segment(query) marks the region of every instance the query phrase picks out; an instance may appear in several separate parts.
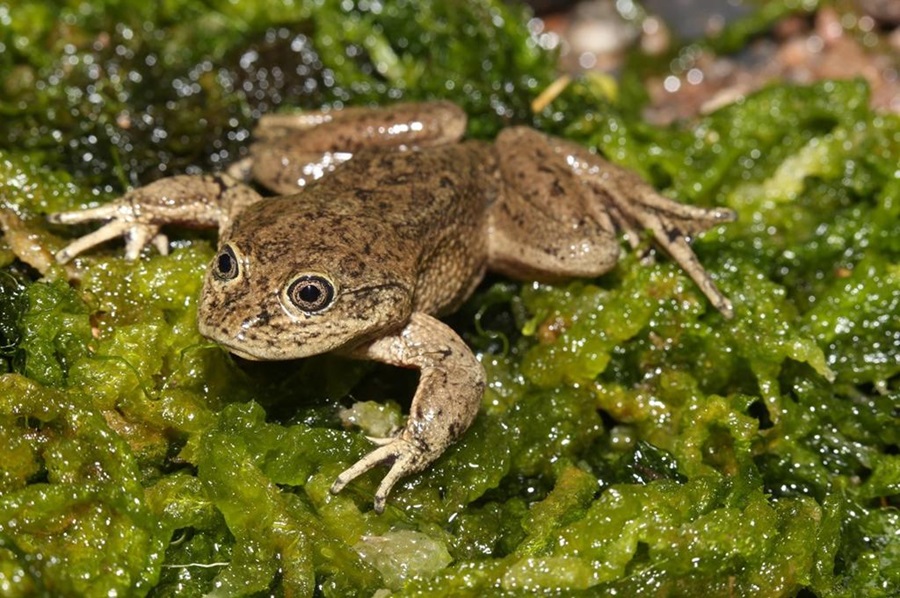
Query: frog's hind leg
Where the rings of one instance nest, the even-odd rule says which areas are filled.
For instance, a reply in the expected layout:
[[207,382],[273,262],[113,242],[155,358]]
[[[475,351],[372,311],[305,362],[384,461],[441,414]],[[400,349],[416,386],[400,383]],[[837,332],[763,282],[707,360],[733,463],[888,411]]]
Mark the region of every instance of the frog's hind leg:
[[[492,267],[512,275],[589,276],[602,274],[614,266],[618,257],[617,229],[625,233],[632,247],[638,247],[642,230],[650,230],[655,240],[684,270],[719,311],[728,318],[734,313],[731,302],[720,292],[689,246],[691,237],[716,225],[735,220],[735,212],[722,208],[709,209],[681,204],[660,194],[635,173],[612,164],[579,145],[522,127],[503,130],[496,142],[503,180],[502,199],[493,207],[490,234]],[[589,263],[596,259],[593,269]]]
[[439,101],[422,103],[399,104],[378,108],[354,108],[293,114],[279,114],[263,116],[254,132],[257,141],[251,148],[252,159],[239,161],[228,173],[243,179],[253,178],[274,192],[284,195],[296,193],[353,157],[354,153],[366,148],[400,149],[431,146],[455,142],[461,138],[466,129],[466,114],[457,106],[449,102]]
[[594,277],[609,271],[618,261],[619,245],[614,223],[606,211],[590,209],[592,191],[578,178],[574,176],[566,162],[554,154],[552,147],[545,142],[545,137],[529,128],[506,129],[495,142],[502,181],[499,197],[490,209],[488,235],[490,269],[519,279],[556,280],[569,277]]
[[309,134],[308,140],[311,147],[318,148],[333,146],[340,146],[349,151],[373,145],[366,138],[380,140],[377,144],[396,145],[406,143],[415,143],[423,146],[456,141],[464,134],[467,120],[465,112],[455,104],[445,101],[401,103],[379,107],[350,107],[339,109],[310,111],[297,113],[263,115],[253,132],[256,142],[269,142],[305,134]]

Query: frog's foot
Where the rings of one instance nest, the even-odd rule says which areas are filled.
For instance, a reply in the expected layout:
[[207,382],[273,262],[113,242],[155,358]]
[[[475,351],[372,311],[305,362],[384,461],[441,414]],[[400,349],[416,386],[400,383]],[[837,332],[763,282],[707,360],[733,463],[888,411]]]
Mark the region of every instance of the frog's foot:
[[[4,242],[17,258],[32,267],[44,276],[50,275],[52,270],[56,264],[53,254],[49,247],[53,245],[48,233],[43,227],[33,226],[29,219],[24,219],[13,209],[0,202],[0,234]],[[78,280],[78,273],[72,268],[65,268],[66,275],[71,280]]]
[[388,472],[382,480],[374,496],[374,510],[378,513],[383,513],[388,495],[396,483],[402,478],[422,470],[438,457],[442,451],[429,451],[427,447],[406,438],[407,434],[403,432],[400,436],[393,438],[370,439],[380,446],[358,461],[352,466],[341,473],[336,479],[331,488],[332,494],[337,494],[351,481],[377,466],[389,462],[393,463]]
[[616,197],[611,197],[611,205],[604,206],[618,229],[623,232],[632,250],[640,250],[644,236],[642,231],[650,229],[657,238],[663,230],[673,237],[683,237],[689,244],[693,237],[713,227],[736,220],[736,212],[726,208],[705,208],[676,202],[642,185],[644,193],[640,195],[642,202],[636,205],[626,201],[615,203]]
[[48,221],[59,224],[78,224],[95,221],[107,221],[99,229],[74,241],[55,255],[58,262],[64,263],[87,250],[116,237],[124,237],[126,241],[126,258],[136,260],[144,248],[152,244],[163,254],[168,253],[168,238],[159,232],[163,226],[174,224],[192,228],[213,228],[218,226],[221,231],[239,211],[261,199],[259,194],[226,174],[208,175],[181,175],[159,180],[142,187],[131,190],[115,201],[98,207],[79,211],[62,212],[49,215]]
[[77,224],[101,219],[110,221],[98,229],[74,241],[54,255],[59,263],[66,263],[81,253],[116,237],[123,236],[126,240],[126,257],[131,260],[136,259],[144,248],[152,243],[163,255],[168,254],[168,238],[160,232],[160,225],[141,221],[133,206],[123,202],[117,202],[95,208],[79,211],[57,213],[48,216],[48,221],[59,224]]
[[736,212],[726,208],[706,208],[682,204],[658,193],[631,173],[621,173],[621,178],[633,177],[635,182],[628,187],[633,191],[630,197],[611,193],[606,195],[609,199],[608,212],[619,228],[626,231],[630,242],[639,238],[636,232],[640,228],[651,231],[655,240],[672,258],[696,284],[717,310],[727,318],[734,317],[733,304],[721,292],[698,260],[690,245],[692,237],[713,227],[736,220]]

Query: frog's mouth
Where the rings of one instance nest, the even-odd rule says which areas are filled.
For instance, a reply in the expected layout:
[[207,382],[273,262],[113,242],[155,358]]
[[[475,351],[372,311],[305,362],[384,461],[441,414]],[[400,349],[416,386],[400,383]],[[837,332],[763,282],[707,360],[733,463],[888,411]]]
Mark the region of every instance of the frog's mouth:
[[214,327],[206,326],[200,323],[200,333],[208,339],[218,344],[232,354],[242,359],[250,361],[281,361],[297,359],[308,356],[313,353],[304,354],[291,353],[281,349],[276,345],[263,339],[248,339],[226,335]]
[[225,331],[203,320],[198,320],[199,333],[206,338],[218,344],[224,348],[229,352],[245,360],[256,361],[270,360],[275,359],[259,349],[240,338],[234,338],[224,333]]
[[250,361],[260,361],[269,360],[272,358],[263,357],[249,353],[239,347],[217,340],[216,342],[222,346],[234,355],[242,359]]

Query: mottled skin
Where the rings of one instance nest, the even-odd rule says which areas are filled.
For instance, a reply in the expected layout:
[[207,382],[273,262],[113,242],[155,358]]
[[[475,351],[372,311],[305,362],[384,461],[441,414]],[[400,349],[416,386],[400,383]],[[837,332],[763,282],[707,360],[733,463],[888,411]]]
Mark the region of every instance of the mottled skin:
[[[719,311],[729,318],[733,311],[687,245],[689,236],[735,217],[730,210],[687,207],[658,194],[636,175],[611,164],[575,144],[523,128],[508,129],[492,144],[474,141],[457,143],[465,129],[465,115],[453,104],[438,102],[264,119],[251,159],[233,167],[230,175],[178,176],[131,191],[118,201],[96,209],[53,215],[53,221],[69,223],[97,219],[111,220],[105,226],[69,245],[56,256],[62,262],[107,239],[125,235],[127,256],[135,259],[150,242],[164,252],[168,245],[159,227],[169,224],[218,227],[220,250],[207,272],[198,315],[200,332],[243,358],[263,360],[293,359],[330,351],[420,370],[421,376],[405,428],[393,438],[373,439],[380,446],[339,476],[331,489],[338,493],[348,482],[380,463],[392,463],[374,498],[379,512],[396,480],[428,466],[469,427],[477,412],[484,389],[484,369],[456,333],[434,317],[455,309],[474,289],[487,269],[528,280],[600,275],[616,265],[621,230],[635,246],[643,229],[651,229],[657,242],[684,268]],[[265,198],[235,179],[253,177],[281,196]]]

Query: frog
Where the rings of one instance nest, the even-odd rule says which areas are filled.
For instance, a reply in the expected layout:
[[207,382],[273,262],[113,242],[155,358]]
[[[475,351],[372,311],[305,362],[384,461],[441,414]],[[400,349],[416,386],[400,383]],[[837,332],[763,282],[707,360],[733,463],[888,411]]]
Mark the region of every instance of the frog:
[[389,437],[370,438],[375,447],[337,476],[330,490],[336,494],[361,475],[381,465],[388,466],[373,496],[374,511],[381,513],[397,481],[426,469],[465,433],[477,415],[486,387],[485,369],[457,332],[441,320],[469,298],[488,271],[518,280],[548,282],[601,276],[617,265],[624,242],[639,250],[646,232],[677,263],[724,318],[732,318],[734,308],[692,251],[691,237],[737,217],[730,208],[689,206],[663,195],[636,173],[610,162],[585,146],[520,125],[503,129],[493,141],[466,139],[467,113],[450,101],[436,101],[376,107],[271,115],[261,118],[248,157],[221,173],[171,176],[131,190],[112,202],[92,208],[51,214],[48,219],[61,225],[105,220],[101,227],[69,244],[55,255],[61,264],[111,239],[124,236],[126,258],[137,259],[152,245],[163,254],[170,248],[164,227],[175,225],[218,229],[218,249],[206,272],[198,303],[198,332],[246,360],[294,360],[328,352],[420,371],[405,425]]

